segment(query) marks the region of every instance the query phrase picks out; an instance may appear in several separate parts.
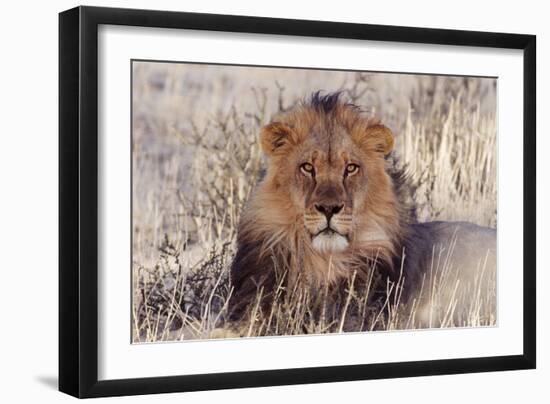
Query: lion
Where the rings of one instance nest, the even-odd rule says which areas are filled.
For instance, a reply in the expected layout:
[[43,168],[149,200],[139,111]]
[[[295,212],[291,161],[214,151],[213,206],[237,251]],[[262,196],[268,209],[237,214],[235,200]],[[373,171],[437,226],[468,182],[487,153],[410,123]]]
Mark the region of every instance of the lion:
[[392,131],[376,119],[367,117],[356,105],[343,101],[340,93],[322,94],[318,92],[288,111],[282,113],[260,130],[261,149],[267,158],[266,173],[251,196],[241,216],[237,234],[237,251],[231,266],[230,276],[233,289],[229,305],[232,320],[241,318],[253,307],[266,308],[300,282],[315,290],[328,286],[337,290],[347,283],[353,275],[356,284],[365,282],[375,270],[380,279],[402,285],[400,295],[405,300],[415,295],[433,264],[437,249],[446,249],[447,258],[452,255],[472,280],[482,268],[486,271],[496,271],[496,230],[464,222],[417,222],[411,187],[403,170],[398,168],[393,152],[394,138]]

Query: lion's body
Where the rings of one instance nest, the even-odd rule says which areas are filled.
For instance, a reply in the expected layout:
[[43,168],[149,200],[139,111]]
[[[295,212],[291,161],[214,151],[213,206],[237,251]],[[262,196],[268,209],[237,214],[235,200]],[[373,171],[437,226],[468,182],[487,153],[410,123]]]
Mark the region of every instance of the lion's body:
[[409,295],[413,294],[422,283],[424,276],[430,276],[430,272],[445,265],[452,271],[460,273],[456,278],[466,282],[473,282],[478,275],[485,270],[493,273],[496,268],[496,230],[466,222],[454,222],[434,221],[436,222],[415,223],[408,225],[408,235],[403,241],[403,255],[396,257],[395,266],[399,265],[399,260],[403,261],[403,273],[405,277],[405,292]]
[[403,281],[405,299],[419,288],[427,274],[441,256],[456,260],[456,266],[473,268],[479,260],[485,266],[496,267],[496,231],[465,223],[447,223],[443,222],[417,223],[411,190],[403,173],[396,168],[395,161],[390,155],[394,138],[389,130],[377,122],[364,117],[355,106],[342,103],[336,95],[321,97],[316,93],[311,100],[278,117],[261,132],[262,147],[268,158],[267,173],[251,197],[241,219],[238,231],[237,252],[232,265],[231,278],[234,290],[230,303],[231,316],[238,318],[256,302],[269,306],[273,298],[299,284],[307,284],[310,288],[332,287],[337,288],[353,279],[357,283],[369,281],[373,270],[394,282]]

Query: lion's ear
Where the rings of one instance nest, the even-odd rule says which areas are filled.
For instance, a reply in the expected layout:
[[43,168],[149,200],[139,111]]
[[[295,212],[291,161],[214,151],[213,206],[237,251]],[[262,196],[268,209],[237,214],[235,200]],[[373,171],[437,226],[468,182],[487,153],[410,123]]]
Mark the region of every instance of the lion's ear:
[[296,143],[296,137],[294,131],[286,124],[278,122],[272,122],[262,128],[260,135],[261,144],[263,152],[268,156],[285,152],[288,148]]
[[385,156],[389,155],[393,149],[394,143],[394,136],[390,129],[381,124],[376,124],[367,127],[363,132],[357,136],[356,140],[359,145],[370,151],[380,152]]

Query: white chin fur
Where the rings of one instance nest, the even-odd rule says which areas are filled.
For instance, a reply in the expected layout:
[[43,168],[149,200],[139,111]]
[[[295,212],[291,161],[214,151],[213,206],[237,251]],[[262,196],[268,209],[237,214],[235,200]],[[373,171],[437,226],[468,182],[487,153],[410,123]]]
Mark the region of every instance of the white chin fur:
[[328,234],[323,233],[318,235],[313,238],[312,242],[313,248],[322,253],[340,252],[345,250],[349,244],[348,240],[344,237],[336,233]]

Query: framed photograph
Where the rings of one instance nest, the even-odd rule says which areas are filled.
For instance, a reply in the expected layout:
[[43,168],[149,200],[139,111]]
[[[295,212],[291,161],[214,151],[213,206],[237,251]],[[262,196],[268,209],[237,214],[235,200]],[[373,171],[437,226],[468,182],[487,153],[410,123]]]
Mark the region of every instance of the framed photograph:
[[60,151],[59,390],[79,398],[478,372],[535,368],[535,143],[535,36],[525,35],[174,12],[80,7],[59,14]]

